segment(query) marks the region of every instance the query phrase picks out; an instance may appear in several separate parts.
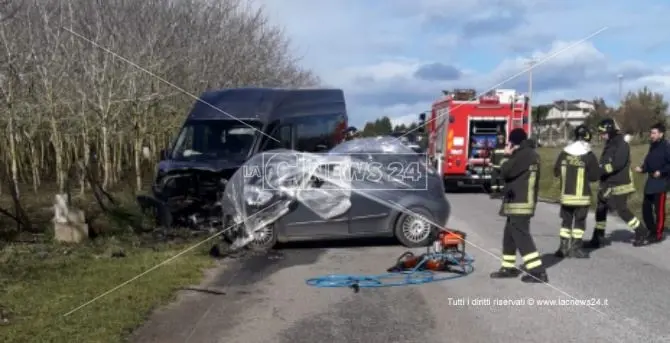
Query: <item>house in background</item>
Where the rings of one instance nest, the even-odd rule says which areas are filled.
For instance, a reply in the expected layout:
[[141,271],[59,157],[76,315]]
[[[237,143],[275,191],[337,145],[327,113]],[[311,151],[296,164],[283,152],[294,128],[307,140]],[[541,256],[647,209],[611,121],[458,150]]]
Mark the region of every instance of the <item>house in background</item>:
[[[576,100],[558,100],[549,105],[544,106],[551,106],[546,117],[539,125],[536,125],[539,141],[547,145],[563,143],[566,136],[569,138],[572,134],[572,128],[584,123],[595,107],[594,102],[578,99]],[[568,128],[564,128],[567,122]]]
[[584,123],[586,119],[595,108],[593,102],[579,99],[575,100],[562,100],[554,101],[546,117],[542,122],[542,132],[551,128],[556,129],[562,129],[566,121],[569,127],[574,127]]

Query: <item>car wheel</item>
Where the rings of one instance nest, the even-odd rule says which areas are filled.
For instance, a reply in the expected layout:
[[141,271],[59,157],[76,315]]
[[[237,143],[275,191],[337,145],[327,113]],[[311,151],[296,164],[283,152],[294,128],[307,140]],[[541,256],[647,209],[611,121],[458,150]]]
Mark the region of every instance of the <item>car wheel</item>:
[[433,221],[431,216],[425,211],[417,209],[413,209],[412,212],[417,215],[401,214],[395,224],[394,232],[396,237],[403,246],[410,248],[430,246],[434,240],[435,226],[429,222]]
[[254,233],[254,239],[248,246],[250,250],[259,251],[264,251],[272,249],[277,243],[278,237],[276,230],[274,225],[268,225]]

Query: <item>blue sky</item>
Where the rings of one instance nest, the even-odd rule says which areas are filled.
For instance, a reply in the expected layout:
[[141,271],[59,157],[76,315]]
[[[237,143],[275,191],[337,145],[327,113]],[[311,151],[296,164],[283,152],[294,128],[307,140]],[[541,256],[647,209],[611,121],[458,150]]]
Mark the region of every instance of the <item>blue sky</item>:
[[[440,96],[442,89],[471,87],[484,92],[525,69],[524,65],[531,57],[544,62],[533,71],[535,104],[568,97],[590,99],[601,96],[611,101],[616,100],[618,91],[617,74],[623,74],[624,91],[648,85],[652,90],[670,94],[670,0],[608,1],[534,0],[255,0],[255,5],[263,6],[273,23],[282,27],[292,40],[294,52],[301,57],[303,64],[317,72],[325,85],[344,89],[347,97],[350,121],[359,127],[366,121],[386,115],[401,123],[415,118]],[[524,74],[498,87],[527,91],[528,76]],[[566,50],[551,58],[545,58],[590,35],[604,27],[609,28],[586,42]]]

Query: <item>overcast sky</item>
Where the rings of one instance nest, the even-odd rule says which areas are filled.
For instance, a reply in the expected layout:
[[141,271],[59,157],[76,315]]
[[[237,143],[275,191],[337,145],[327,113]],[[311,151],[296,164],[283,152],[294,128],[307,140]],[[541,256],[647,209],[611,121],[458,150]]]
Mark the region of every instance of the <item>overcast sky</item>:
[[[568,97],[590,99],[597,95],[615,101],[618,91],[617,74],[623,74],[623,91],[647,85],[654,90],[670,94],[670,12],[670,1],[664,0],[596,0],[584,1],[562,0],[325,0],[252,0],[263,7],[274,23],[283,27],[293,42],[295,53],[303,58],[304,65],[313,69],[327,85],[344,89],[347,96],[350,121],[356,126],[385,114],[401,122],[415,118],[440,96],[442,89],[469,88],[485,91],[522,71],[526,62],[532,57],[544,62],[533,71],[535,104]],[[526,73],[498,87],[527,91],[528,77]],[[569,49],[564,49],[604,27],[608,29],[584,43]],[[565,50],[551,59],[546,56]]]

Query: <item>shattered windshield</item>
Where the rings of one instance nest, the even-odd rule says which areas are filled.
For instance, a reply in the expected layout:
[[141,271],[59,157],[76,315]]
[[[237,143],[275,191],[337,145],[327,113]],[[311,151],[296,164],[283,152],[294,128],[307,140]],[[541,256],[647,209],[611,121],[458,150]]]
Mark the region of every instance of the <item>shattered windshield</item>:
[[199,120],[187,122],[183,127],[178,137],[171,157],[176,160],[184,160],[202,158],[230,158],[237,159],[246,158],[253,145],[256,138],[261,127],[261,123],[252,121],[242,122],[234,120]]

